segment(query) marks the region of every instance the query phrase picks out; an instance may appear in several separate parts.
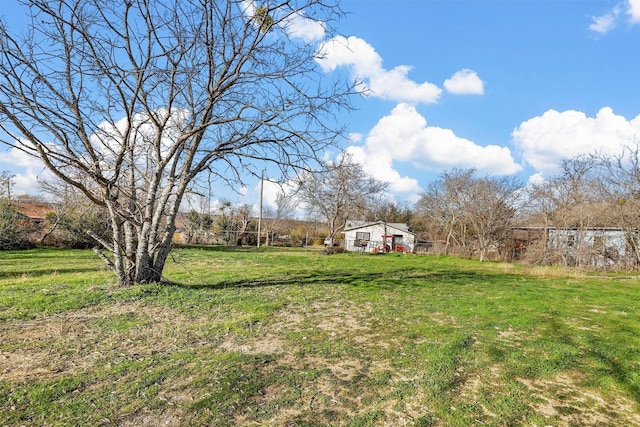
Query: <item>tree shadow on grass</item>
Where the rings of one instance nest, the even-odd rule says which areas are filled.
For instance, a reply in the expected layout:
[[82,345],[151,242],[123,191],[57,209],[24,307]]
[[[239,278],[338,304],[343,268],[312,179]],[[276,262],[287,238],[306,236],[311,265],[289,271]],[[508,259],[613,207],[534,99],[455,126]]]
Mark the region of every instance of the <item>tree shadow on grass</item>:
[[611,349],[609,345],[596,338],[590,340],[590,346],[587,352],[589,356],[600,362],[605,368],[599,369],[598,375],[603,375],[612,377],[619,385],[630,393],[635,402],[640,402],[640,383],[634,379],[636,371],[627,367],[634,365],[626,361],[619,355],[617,355],[615,349]]
[[[244,245],[240,246],[230,245],[174,245],[174,249],[197,250],[211,252],[236,253],[247,253],[254,252],[261,253],[290,251],[295,252],[305,248],[299,247],[265,246],[260,247]],[[318,251],[323,248],[308,248],[309,251]]]
[[299,286],[321,284],[350,285],[356,287],[365,287],[383,289],[390,289],[396,287],[421,287],[436,284],[448,284],[461,286],[491,284],[509,280],[505,274],[492,274],[453,270],[443,271],[396,271],[374,272],[351,271],[332,269],[310,273],[292,274],[286,277],[269,278],[258,277],[250,279],[227,280],[205,283],[188,284],[177,282],[168,282],[167,285],[190,289],[216,289],[239,288],[250,288],[272,286]]
[[[636,402],[640,402],[640,383],[634,379],[635,372],[633,362],[625,359],[620,348],[615,344],[609,341],[610,337],[601,337],[594,335],[587,335],[586,346],[577,339],[574,331],[568,327],[566,320],[553,315],[548,322],[554,332],[553,337],[555,341],[571,348],[571,353],[566,355],[566,351],[555,354],[553,360],[544,360],[547,364],[552,366],[554,372],[559,372],[578,368],[599,381],[599,377],[609,377],[624,390],[629,393],[630,397]],[[590,366],[592,360],[598,361],[599,367]]]

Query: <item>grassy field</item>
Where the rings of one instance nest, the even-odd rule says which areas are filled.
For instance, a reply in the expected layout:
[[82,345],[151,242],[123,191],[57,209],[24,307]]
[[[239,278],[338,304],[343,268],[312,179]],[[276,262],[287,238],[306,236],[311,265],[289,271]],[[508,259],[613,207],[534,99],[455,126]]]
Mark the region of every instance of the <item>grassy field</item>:
[[583,273],[436,257],[401,255],[322,254],[313,250],[199,248],[176,250],[165,275],[173,284],[120,288],[90,251],[50,250],[0,252],[0,426],[36,425],[203,426],[640,426],[640,279],[624,277],[595,277]]

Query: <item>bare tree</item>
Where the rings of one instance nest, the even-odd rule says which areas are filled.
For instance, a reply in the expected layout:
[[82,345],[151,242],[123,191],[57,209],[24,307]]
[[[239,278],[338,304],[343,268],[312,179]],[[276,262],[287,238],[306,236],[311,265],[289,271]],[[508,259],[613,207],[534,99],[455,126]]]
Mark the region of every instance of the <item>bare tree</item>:
[[578,156],[570,159],[562,159],[559,174],[545,181],[531,185],[529,191],[530,200],[534,207],[542,216],[546,235],[549,228],[557,228],[562,237],[562,243],[556,248],[544,246],[543,250],[542,262],[560,263],[564,265],[581,265],[592,257],[593,245],[584,245],[586,230],[594,226],[603,225],[600,184],[601,178],[596,159],[592,156]]
[[517,210],[519,191],[521,187],[520,183],[514,177],[494,177],[484,176],[473,180],[471,187],[466,189],[470,202],[467,207],[465,217],[469,227],[470,233],[474,240],[480,261],[484,260],[490,248],[494,248],[500,254],[510,236],[511,227]]
[[493,177],[487,176],[477,177],[474,169],[456,169],[442,173],[439,179],[431,183],[417,204],[417,211],[422,216],[426,216],[435,221],[439,233],[446,240],[445,253],[448,253],[451,245],[456,244],[469,249],[475,247],[481,261],[485,259],[488,249],[492,247],[500,248],[509,235],[510,227],[515,216],[518,193],[521,187],[515,178],[508,177]]
[[295,211],[296,203],[294,195],[281,189],[277,192],[275,202],[275,207],[273,208],[266,207],[264,210],[264,220],[266,237],[265,244],[268,247],[271,241],[270,236],[281,224],[285,220],[291,217]]
[[0,174],[0,199],[5,199],[11,202],[11,193],[15,175],[8,171],[2,171]]
[[640,265],[640,139],[632,139],[620,154],[608,156],[600,156],[601,164],[604,170],[600,182],[604,193],[608,201],[610,220],[624,231],[626,235],[627,245],[632,255],[632,266],[637,269]]
[[412,211],[406,203],[384,197],[380,197],[373,200],[371,204],[367,208],[365,220],[372,221],[381,220],[385,222],[400,223],[410,224],[412,221]]
[[233,207],[232,212],[233,223],[235,227],[236,231],[236,246],[241,246],[247,243],[248,236],[247,232],[251,221],[251,207],[246,204],[240,204]]
[[0,141],[39,158],[59,179],[81,190],[90,201],[109,210],[112,239],[96,238],[102,247],[95,250],[114,271],[120,284],[159,282],[171,246],[176,217],[185,192],[202,171],[208,171],[222,182],[237,183],[264,167],[251,162],[268,161],[278,165],[284,173],[313,162],[326,146],[336,143],[341,136],[339,110],[346,107],[354,85],[322,81],[322,74],[316,62],[317,46],[286,32],[300,19],[315,20],[331,32],[330,25],[342,12],[322,0],[275,0],[256,8],[251,0],[23,0],[24,13],[32,13],[32,25],[22,34],[13,34],[5,23],[0,24]]
[[448,254],[452,243],[464,247],[466,246],[466,228],[467,224],[464,218],[468,206],[470,202],[469,193],[465,190],[469,188],[475,172],[473,169],[454,169],[442,173],[438,179],[430,183],[427,189],[418,202],[416,208],[419,216],[426,217],[435,224],[436,228],[434,235],[442,237],[445,242],[445,254]]
[[86,233],[86,229],[91,229],[93,234],[104,240],[109,238],[110,224],[108,212],[105,207],[94,204],[83,195],[77,188],[58,180],[39,182],[40,188],[51,202],[49,206],[52,212],[46,216],[45,226],[46,228],[39,243],[74,248],[91,248],[96,241]]
[[360,164],[355,162],[349,154],[343,154],[337,163],[328,165],[324,170],[317,172],[307,172],[299,175],[296,181],[297,190],[296,194],[311,215],[317,215],[327,220],[329,235],[332,245],[337,233],[344,228],[347,219],[353,215],[360,215],[364,217],[368,204],[373,202],[375,197],[387,188],[387,184],[367,175]]

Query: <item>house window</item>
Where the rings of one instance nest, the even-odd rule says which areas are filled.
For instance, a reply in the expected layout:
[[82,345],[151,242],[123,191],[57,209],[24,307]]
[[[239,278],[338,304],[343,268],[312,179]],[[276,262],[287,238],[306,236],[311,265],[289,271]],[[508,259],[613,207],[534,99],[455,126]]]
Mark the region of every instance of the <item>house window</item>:
[[394,244],[403,244],[403,235],[395,235],[393,236]]
[[366,240],[366,241],[370,240],[370,233],[368,232],[356,232],[356,240]]

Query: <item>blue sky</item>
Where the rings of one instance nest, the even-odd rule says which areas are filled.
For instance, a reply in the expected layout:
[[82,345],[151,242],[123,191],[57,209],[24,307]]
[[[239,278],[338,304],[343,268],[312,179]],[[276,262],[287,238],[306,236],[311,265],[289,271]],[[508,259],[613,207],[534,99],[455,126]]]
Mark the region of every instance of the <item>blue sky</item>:
[[[342,38],[329,40],[313,25],[296,27],[302,33],[309,30],[308,39],[325,52],[325,59],[319,63],[326,74],[343,73],[363,80],[369,95],[355,101],[356,110],[350,116],[351,141],[345,147],[371,175],[388,182],[393,196],[402,201],[416,201],[422,190],[444,169],[472,167],[492,175],[517,175],[524,183],[554,175],[560,158],[597,151],[615,153],[634,137],[640,139],[640,0],[343,0],[342,7],[349,14],[337,24]],[[16,175],[16,192],[32,192],[41,169],[37,162],[21,157],[17,152],[0,152],[0,170],[12,170]],[[236,194],[223,196],[237,202],[256,204],[259,185],[256,181]],[[275,186],[264,189],[267,204],[275,198]],[[11,11],[0,12],[10,19]]]
[[[524,181],[552,176],[561,158],[599,150],[613,153],[635,136],[640,137],[640,3],[607,1],[372,1],[346,0],[342,5],[352,12],[340,27],[353,49],[352,57],[337,59],[335,63],[368,80],[384,80],[397,67],[406,66],[405,84],[414,83],[414,95],[427,82],[441,89],[439,93],[413,98],[397,89],[401,84],[371,87],[372,94],[359,103],[360,109],[353,117],[351,128],[359,137],[349,150],[356,154],[389,182],[399,198],[414,200],[421,189],[444,169],[473,167],[482,172],[498,175],[517,175]],[[380,61],[382,68],[369,77],[364,70],[372,70],[372,55]]]

